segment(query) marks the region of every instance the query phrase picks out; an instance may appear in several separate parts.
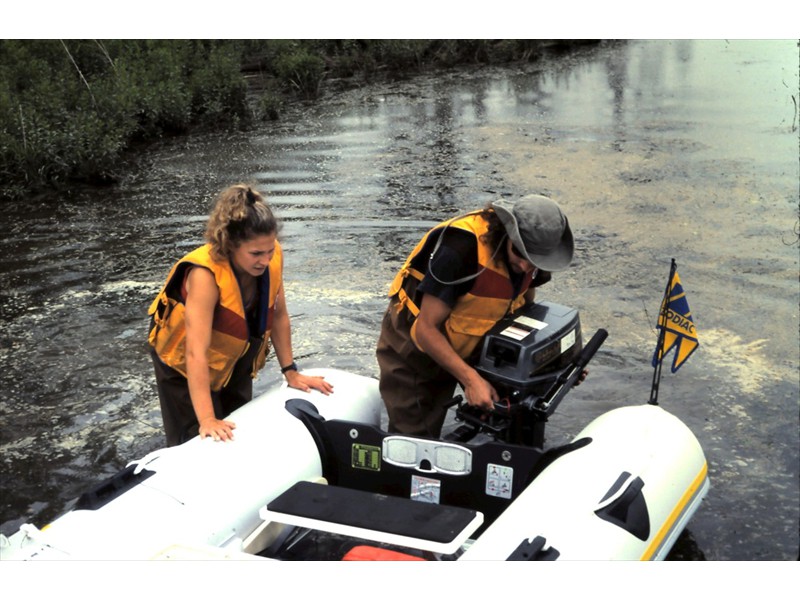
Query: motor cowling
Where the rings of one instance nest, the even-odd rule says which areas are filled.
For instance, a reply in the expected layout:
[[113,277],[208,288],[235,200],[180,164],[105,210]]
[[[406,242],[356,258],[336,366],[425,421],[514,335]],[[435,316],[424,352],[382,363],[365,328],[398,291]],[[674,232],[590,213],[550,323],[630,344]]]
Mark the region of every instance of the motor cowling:
[[576,309],[550,302],[539,302],[526,305],[515,313],[498,322],[485,336],[479,360],[474,368],[494,386],[502,398],[512,399],[542,395],[548,391],[559,374],[573,363],[580,354],[583,346],[579,313]]

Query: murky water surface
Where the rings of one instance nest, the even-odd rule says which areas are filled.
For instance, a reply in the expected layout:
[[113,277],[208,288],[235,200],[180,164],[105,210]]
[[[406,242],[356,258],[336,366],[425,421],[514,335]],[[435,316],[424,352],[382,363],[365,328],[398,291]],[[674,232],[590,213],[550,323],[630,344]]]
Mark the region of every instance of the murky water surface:
[[[677,261],[702,346],[676,375],[664,371],[659,402],[692,428],[706,451],[713,488],[674,554],[676,558],[795,560],[798,556],[798,324],[798,49],[795,41],[655,41],[603,46],[525,66],[459,70],[345,92],[311,106],[297,106],[279,123],[236,135],[194,135],[148,150],[141,167],[116,188],[76,190],[4,206],[0,232],[0,355],[2,491],[0,518],[3,533],[10,534],[27,520],[42,526],[66,509],[78,494],[163,443],[158,403],[146,346],[146,310],[173,261],[199,243],[212,195],[233,181],[253,181],[268,194],[283,225],[289,308],[293,318],[295,354],[301,366],[336,367],[376,377],[374,352],[388,284],[403,259],[429,225],[502,196],[544,192],[563,204],[576,236],[576,261],[539,292],[541,297],[580,308],[585,331],[606,327],[611,335],[593,363],[589,379],[562,404],[549,429],[551,442],[567,441],[604,410],[647,401],[653,373],[649,363],[655,343],[654,321],[673,256]],[[260,392],[279,380],[277,365],[272,361],[255,384]]]

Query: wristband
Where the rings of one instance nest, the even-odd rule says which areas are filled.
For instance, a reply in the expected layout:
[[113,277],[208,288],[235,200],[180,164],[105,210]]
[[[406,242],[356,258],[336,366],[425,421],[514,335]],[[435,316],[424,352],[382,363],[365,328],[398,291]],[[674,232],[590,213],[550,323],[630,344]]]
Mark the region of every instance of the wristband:
[[284,374],[288,371],[293,370],[297,372],[298,368],[295,362],[292,362],[292,363],[285,367],[281,367],[281,373]]

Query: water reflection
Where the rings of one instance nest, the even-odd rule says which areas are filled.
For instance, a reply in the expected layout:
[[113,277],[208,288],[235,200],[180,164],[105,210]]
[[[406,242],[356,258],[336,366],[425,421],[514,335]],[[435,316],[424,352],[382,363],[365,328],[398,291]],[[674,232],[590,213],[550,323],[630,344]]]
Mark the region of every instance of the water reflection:
[[[797,410],[796,365],[797,333],[797,248],[767,242],[791,234],[796,217],[797,139],[791,95],[797,91],[797,49],[792,43],[702,42],[684,40],[613,44],[550,63],[454,72],[348,92],[300,111],[260,132],[198,135],[165,143],[149,151],[145,164],[119,187],[77,190],[58,198],[36,198],[8,207],[0,229],[0,305],[3,402],[0,406],[3,491],[1,530],[10,534],[27,517],[40,525],[63,510],[87,486],[162,444],[160,415],[145,345],[146,309],[172,263],[200,241],[212,195],[234,180],[255,181],[267,194],[283,224],[287,296],[293,319],[296,356],[302,366],[331,366],[375,376],[374,348],[389,280],[424,231],[438,221],[504,195],[543,190],[568,200],[578,242],[575,267],[546,291],[553,300],[581,306],[586,323],[612,324],[612,340],[600,356],[591,382],[553,423],[553,441],[568,439],[598,413],[641,397],[641,375],[650,352],[644,302],[652,303],[651,284],[663,285],[657,263],[667,253],[689,248],[692,270],[682,276],[694,285],[692,307],[702,318],[703,352],[672,382],[676,396],[708,400],[677,405],[708,448],[714,490],[692,527],[695,556],[748,559],[756,549],[767,557],[784,558],[796,552],[797,492],[797,430],[784,416]],[[741,534],[725,530],[730,518],[749,525],[748,549],[742,549]],[[679,237],[667,239],[654,225],[677,218]],[[271,364],[255,384],[261,391],[280,378]],[[724,354],[737,343],[730,331],[739,336],[744,353]],[[775,484],[774,461],[782,465],[781,483]],[[780,447],[778,459],[768,448]]]

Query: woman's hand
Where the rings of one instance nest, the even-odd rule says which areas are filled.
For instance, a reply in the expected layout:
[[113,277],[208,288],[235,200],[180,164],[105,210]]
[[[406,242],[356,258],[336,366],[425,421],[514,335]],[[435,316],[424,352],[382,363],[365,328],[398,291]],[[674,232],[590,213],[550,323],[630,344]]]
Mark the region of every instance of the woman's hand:
[[417,342],[422,350],[460,382],[464,390],[466,399],[469,405],[488,411],[494,410],[494,402],[499,400],[498,394],[494,387],[460,357],[442,332],[444,323],[451,313],[452,309],[438,297],[425,294],[423,298],[419,314],[415,324]]
[[305,375],[295,370],[285,372],[285,376],[289,386],[303,391],[308,392],[312,389],[316,390],[326,395],[328,395],[333,392],[333,386],[321,376],[311,376]]
[[589,373],[588,369],[584,369],[581,373],[577,380],[575,382],[573,387],[576,387],[586,379]]
[[235,423],[231,421],[217,419],[212,417],[202,420],[199,424],[199,434],[200,438],[210,437],[217,441],[227,441],[234,440],[233,431],[236,427]]
[[487,411],[493,410],[495,402],[499,401],[499,395],[493,386],[487,381],[475,372],[463,385],[467,403],[471,406],[477,407]]

